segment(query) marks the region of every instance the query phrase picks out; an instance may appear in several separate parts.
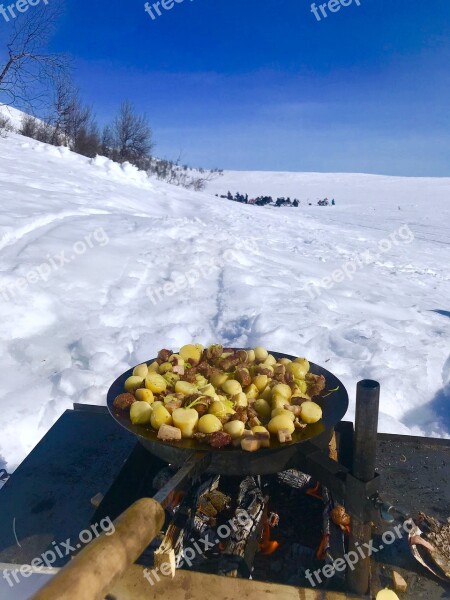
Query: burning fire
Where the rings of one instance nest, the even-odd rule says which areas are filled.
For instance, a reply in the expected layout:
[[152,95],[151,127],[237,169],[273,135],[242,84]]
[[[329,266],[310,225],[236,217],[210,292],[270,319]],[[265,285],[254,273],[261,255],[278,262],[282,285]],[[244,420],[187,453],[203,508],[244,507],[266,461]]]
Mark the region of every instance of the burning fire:
[[279,544],[276,540],[271,540],[271,528],[276,527],[279,523],[280,518],[278,514],[273,512],[267,516],[266,514],[264,521],[263,529],[261,539],[259,544],[260,552],[264,555],[271,555],[279,548]]

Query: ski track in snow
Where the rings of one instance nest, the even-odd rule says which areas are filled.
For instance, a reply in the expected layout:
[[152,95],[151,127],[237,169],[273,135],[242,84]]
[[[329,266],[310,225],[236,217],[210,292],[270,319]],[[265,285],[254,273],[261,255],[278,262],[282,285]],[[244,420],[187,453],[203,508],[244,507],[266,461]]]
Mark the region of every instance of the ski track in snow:
[[[77,402],[104,404],[108,386],[124,369],[154,356],[161,347],[177,348],[191,341],[241,346],[263,345],[273,350],[304,356],[336,373],[348,389],[352,401],[347,418],[353,419],[355,382],[363,378],[374,378],[382,383],[380,431],[449,437],[450,365],[449,199],[450,179],[397,178],[354,174],[256,173],[228,172],[211,183],[205,193],[194,193],[147,178],[129,166],[120,167],[103,158],[91,160],[13,134],[0,140],[0,348],[1,408],[0,465],[13,470],[63,412]],[[92,247],[44,280],[32,284],[12,298],[4,298],[2,291],[52,256],[71,250],[76,242],[100,229],[107,233],[109,243]],[[313,299],[304,289],[308,282],[321,280],[367,249],[375,256],[371,263]],[[215,197],[228,191],[300,198],[304,204],[297,209],[245,206]],[[163,285],[194,269],[201,273],[197,282],[154,304],[151,298]],[[416,238],[380,254],[377,243],[406,223]],[[337,207],[306,206],[325,196],[336,198]]]

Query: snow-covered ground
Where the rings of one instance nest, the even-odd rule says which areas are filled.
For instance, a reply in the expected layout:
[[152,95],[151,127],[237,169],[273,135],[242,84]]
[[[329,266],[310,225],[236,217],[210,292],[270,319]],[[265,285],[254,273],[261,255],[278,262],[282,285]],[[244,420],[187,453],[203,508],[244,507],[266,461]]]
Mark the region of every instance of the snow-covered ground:
[[[355,384],[362,378],[376,378],[382,383],[380,430],[389,432],[449,436],[450,432],[450,271],[450,179],[415,179],[349,174],[227,172],[210,184],[207,192],[193,193],[148,178],[131,167],[121,167],[101,158],[90,160],[13,134],[0,141],[0,465],[12,471],[64,410],[76,402],[104,404],[109,383],[130,366],[154,356],[161,347],[176,348],[192,340],[206,344],[213,342],[243,346],[264,345],[273,350],[305,356],[337,373],[349,390],[352,404],[347,418],[353,418]],[[296,197],[306,202],[298,209],[245,206],[215,197],[226,191]],[[334,196],[336,207],[308,206],[306,200]]]

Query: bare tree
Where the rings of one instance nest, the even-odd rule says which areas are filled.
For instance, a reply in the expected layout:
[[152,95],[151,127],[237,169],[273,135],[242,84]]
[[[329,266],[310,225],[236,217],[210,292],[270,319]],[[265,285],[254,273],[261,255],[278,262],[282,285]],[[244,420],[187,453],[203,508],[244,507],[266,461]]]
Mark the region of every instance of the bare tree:
[[154,145],[152,139],[153,134],[147,119],[145,115],[137,115],[131,103],[127,101],[121,105],[119,113],[114,122],[112,127],[112,131],[114,143],[114,148],[117,153],[119,162],[129,162],[141,168],[145,168],[150,157],[152,149]]
[[115,142],[113,133],[111,125],[106,125],[103,130],[102,135],[102,154],[112,160],[116,160],[115,153]]
[[29,115],[25,115],[22,119],[21,126],[19,130],[19,133],[24,136],[31,138],[36,139],[39,127],[39,123],[37,119]]
[[82,127],[78,132],[73,150],[82,155],[92,158],[102,154],[102,145],[97,125],[93,120],[86,127]]
[[21,104],[32,110],[37,109],[44,100],[51,84],[55,79],[68,69],[68,60],[64,55],[51,53],[46,48],[47,44],[61,13],[61,3],[55,3],[51,5],[42,4],[18,16],[8,25],[11,29],[11,34],[5,49],[1,54],[5,56],[4,62],[0,64],[0,97],[5,104]]
[[65,144],[70,145],[70,136],[68,130],[71,119],[76,105],[78,101],[77,92],[68,78],[64,76],[56,79],[54,86],[53,113],[48,120],[53,129],[51,144],[56,145]]

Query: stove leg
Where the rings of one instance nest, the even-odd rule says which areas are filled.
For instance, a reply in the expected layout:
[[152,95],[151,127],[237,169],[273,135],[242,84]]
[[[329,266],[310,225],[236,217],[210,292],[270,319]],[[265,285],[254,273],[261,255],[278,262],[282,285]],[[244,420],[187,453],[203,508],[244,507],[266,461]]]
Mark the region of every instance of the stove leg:
[[[364,380],[359,382],[357,386],[354,446],[352,476],[364,482],[368,482],[374,478],[375,472],[380,386],[378,382],[370,380]],[[355,516],[351,515],[351,532],[349,538],[349,561],[354,562],[353,569],[347,568],[347,584],[350,592],[361,595],[367,594],[369,587],[370,565],[370,559],[367,555],[368,551],[364,544],[370,542],[372,534],[372,528],[371,523],[365,523]],[[362,496],[358,501],[362,505],[368,500]],[[364,558],[360,555],[364,553]]]

